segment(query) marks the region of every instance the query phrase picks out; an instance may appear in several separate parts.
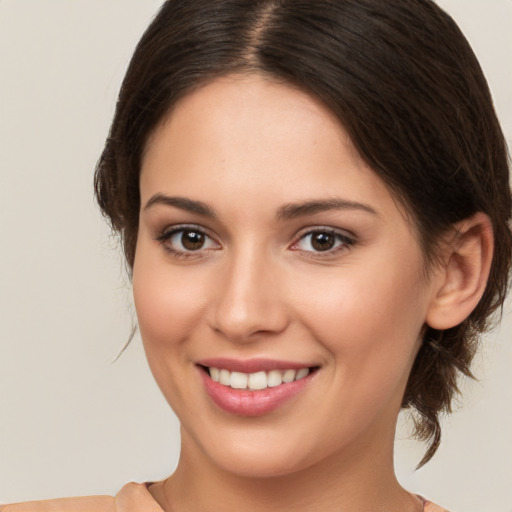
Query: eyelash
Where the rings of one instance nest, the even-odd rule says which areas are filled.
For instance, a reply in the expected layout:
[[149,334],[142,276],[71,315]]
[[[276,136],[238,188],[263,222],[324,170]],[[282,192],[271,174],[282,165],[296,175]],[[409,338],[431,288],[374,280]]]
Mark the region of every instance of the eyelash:
[[[346,234],[331,228],[321,226],[306,231],[299,235],[296,242],[291,245],[290,249],[294,251],[301,251],[306,257],[313,258],[324,258],[338,254],[338,252],[347,250],[356,243],[355,238],[351,237]],[[201,247],[196,250],[182,250],[172,247],[168,242],[176,235],[181,233],[181,237],[186,232],[194,233],[203,237],[220,247],[220,245],[201,227],[194,225],[181,225],[165,230],[154,239],[161,244],[165,251],[180,259],[186,259],[203,256],[205,251],[220,250],[217,248]],[[334,237],[335,246],[324,251],[320,250],[303,250],[297,247],[299,244],[315,234],[329,235]],[[308,244],[312,246],[312,240]]]

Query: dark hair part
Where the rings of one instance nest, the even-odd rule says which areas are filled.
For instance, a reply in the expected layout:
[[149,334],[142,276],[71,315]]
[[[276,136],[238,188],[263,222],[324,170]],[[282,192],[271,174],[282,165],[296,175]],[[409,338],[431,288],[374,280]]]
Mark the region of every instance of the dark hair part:
[[495,248],[488,285],[478,306],[463,323],[446,331],[426,330],[423,344],[415,361],[403,399],[403,407],[415,410],[415,435],[429,444],[421,465],[431,459],[440,442],[439,413],[450,412],[459,374],[471,376],[470,366],[480,334],[487,329],[492,313],[502,308],[509,282],[512,242],[509,224],[511,213],[508,154],[484,75],[470,46],[452,19],[430,0],[169,0],[164,4],[136,48],[121,89],[111,130],[96,170],[95,187],[98,203],[115,231],[120,232],[129,268],[133,267],[140,209],[139,176],[142,155],[149,136],[178,100],[192,90],[220,76],[235,73],[260,73],[298,86],[322,100],[344,126],[360,154],[387,185],[413,219],[428,267],[435,259],[437,242],[453,225],[479,211],[489,215],[494,230]]

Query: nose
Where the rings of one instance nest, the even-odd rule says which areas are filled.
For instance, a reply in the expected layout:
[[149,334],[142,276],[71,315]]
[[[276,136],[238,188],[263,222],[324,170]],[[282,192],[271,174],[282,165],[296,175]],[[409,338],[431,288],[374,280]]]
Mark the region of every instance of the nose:
[[289,316],[284,298],[282,283],[282,273],[276,264],[255,251],[246,251],[245,253],[236,255],[224,262],[224,267],[217,277],[218,289],[214,300],[210,305],[209,323],[212,329],[233,341],[240,342],[249,342],[260,338],[264,335],[274,335],[284,331],[289,323]]

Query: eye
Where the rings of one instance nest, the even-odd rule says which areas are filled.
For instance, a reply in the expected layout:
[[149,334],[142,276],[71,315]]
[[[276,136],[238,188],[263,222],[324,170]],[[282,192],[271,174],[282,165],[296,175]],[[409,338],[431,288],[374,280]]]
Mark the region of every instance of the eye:
[[310,231],[302,236],[293,246],[292,249],[310,252],[329,252],[334,251],[339,248],[345,247],[353,244],[354,242],[351,238],[339,232],[326,229],[317,229],[319,230]]
[[168,251],[179,254],[198,252],[204,250],[215,249],[219,249],[219,244],[216,242],[201,229],[194,227],[178,227],[165,232],[156,239],[161,242]]

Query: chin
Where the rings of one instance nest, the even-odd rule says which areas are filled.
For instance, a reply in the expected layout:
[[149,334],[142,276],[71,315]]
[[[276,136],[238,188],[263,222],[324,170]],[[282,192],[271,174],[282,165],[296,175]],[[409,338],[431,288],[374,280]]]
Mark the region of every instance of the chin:
[[240,450],[232,451],[230,450],[221,454],[211,454],[213,463],[228,473],[234,474],[240,477],[255,479],[262,478],[268,478],[285,476],[307,468],[309,465],[306,461],[298,459],[280,451],[274,450],[272,452],[260,450],[256,456],[252,450]]
[[[183,448],[193,454],[199,449],[198,458],[206,458],[212,466],[219,468],[223,471],[240,477],[256,479],[261,478],[281,477],[302,471],[317,464],[328,455],[320,444],[313,441],[312,437],[302,433],[298,436],[288,432],[273,432],[260,425],[260,428],[230,430],[224,432],[220,429],[210,435],[202,435],[201,439],[189,437],[186,433],[182,434]],[[311,439],[310,443],[305,443],[303,439]]]

